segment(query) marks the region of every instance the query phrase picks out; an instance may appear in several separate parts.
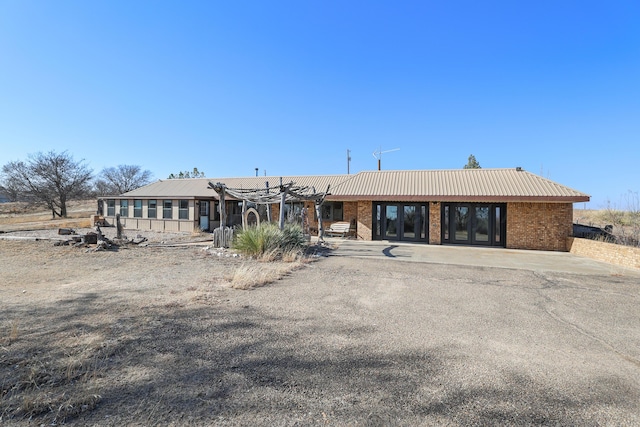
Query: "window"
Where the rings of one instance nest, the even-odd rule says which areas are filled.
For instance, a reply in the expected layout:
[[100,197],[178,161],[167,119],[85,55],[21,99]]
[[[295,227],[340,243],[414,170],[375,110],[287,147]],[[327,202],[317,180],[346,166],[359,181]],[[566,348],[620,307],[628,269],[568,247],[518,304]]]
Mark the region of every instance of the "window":
[[171,219],[172,217],[172,200],[164,200],[163,203],[163,219]]
[[321,213],[322,217],[322,220],[333,221],[343,221],[343,202],[327,202],[322,205],[322,209]]
[[442,214],[443,222],[443,240],[448,242],[449,240],[449,232],[450,224],[449,219],[450,213],[450,206],[448,205],[444,205],[443,208],[443,216]]
[[120,202],[120,216],[125,217],[129,216],[128,215],[128,200],[121,199]]
[[189,201],[187,200],[179,200],[179,219],[189,219]]
[[157,218],[157,200],[148,200],[148,218]]
[[115,199],[108,199],[107,202],[107,216],[115,216]]
[[300,223],[302,220],[302,212],[304,208],[304,204],[301,202],[290,202],[285,204],[285,218],[287,222],[296,222]]
[[134,200],[134,217],[137,218],[142,218],[142,200]]

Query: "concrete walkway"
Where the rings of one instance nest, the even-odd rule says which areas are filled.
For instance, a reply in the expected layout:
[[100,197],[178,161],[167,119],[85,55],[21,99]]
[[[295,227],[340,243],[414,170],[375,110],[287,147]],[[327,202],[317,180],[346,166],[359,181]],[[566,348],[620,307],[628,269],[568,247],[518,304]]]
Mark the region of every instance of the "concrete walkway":
[[538,251],[480,247],[432,245],[385,241],[359,241],[329,237],[327,241],[337,246],[334,256],[341,256],[386,259],[394,259],[399,261],[476,266],[485,267],[516,269],[535,271],[549,271],[591,275],[619,275],[635,277],[640,277],[640,270],[622,267],[563,252]]

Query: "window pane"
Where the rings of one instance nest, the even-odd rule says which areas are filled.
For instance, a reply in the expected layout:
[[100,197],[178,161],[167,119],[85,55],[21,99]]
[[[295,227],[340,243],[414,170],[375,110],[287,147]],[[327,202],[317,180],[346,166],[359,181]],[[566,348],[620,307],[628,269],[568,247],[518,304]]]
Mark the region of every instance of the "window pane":
[[426,239],[426,225],[428,220],[427,215],[426,206],[422,204],[421,209],[421,216],[420,221],[421,219],[420,234],[420,238],[422,239]]
[[501,210],[499,206],[495,206],[495,227],[494,225],[495,232],[495,243],[500,243],[501,241]]
[[107,202],[107,216],[115,216],[115,199],[108,199]]
[[189,218],[188,211],[189,204],[188,200],[180,200],[179,203],[179,219],[187,219]]
[[412,205],[404,205],[403,230],[403,237],[412,239],[416,237],[415,223],[416,219],[416,207]]
[[444,205],[444,210],[443,219],[444,223],[443,227],[444,231],[443,236],[443,240],[448,241],[449,241],[449,232],[450,220],[449,213],[450,215],[450,210],[448,205],[446,205],[445,207]]
[[322,219],[325,220],[331,220],[332,218],[331,211],[332,213],[332,208],[331,204],[323,204],[322,207]]
[[143,217],[142,216],[142,200],[134,200],[134,217],[139,218]]
[[476,241],[481,242],[488,242],[489,240],[488,230],[489,226],[489,206],[483,206],[481,207],[475,207],[475,218],[474,237]]
[[398,222],[398,209],[397,205],[388,205],[385,210],[386,220],[386,231],[385,235],[389,237],[396,237],[398,234],[397,224]]
[[171,219],[172,217],[172,201],[170,200],[164,200],[163,203],[163,218],[166,219]]
[[120,216],[123,217],[127,217],[128,215],[128,200],[120,200]]
[[454,208],[455,220],[455,240],[461,241],[465,241],[469,239],[468,233],[469,215],[469,208],[464,206],[460,206]]
[[381,218],[381,205],[377,203],[376,208],[376,224],[375,228],[377,236],[381,236],[382,233],[381,228],[382,223]]
[[148,218],[157,218],[157,200],[149,200],[148,203]]
[[333,203],[333,220],[338,221],[342,221],[343,219],[343,203],[341,202],[337,202]]

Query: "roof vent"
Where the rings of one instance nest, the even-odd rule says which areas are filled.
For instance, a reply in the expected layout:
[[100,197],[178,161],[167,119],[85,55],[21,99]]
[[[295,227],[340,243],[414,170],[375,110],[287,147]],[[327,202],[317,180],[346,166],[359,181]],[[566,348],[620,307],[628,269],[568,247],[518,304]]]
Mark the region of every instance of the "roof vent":
[[517,168],[516,166],[516,171],[520,172],[523,171],[523,168],[519,166]]

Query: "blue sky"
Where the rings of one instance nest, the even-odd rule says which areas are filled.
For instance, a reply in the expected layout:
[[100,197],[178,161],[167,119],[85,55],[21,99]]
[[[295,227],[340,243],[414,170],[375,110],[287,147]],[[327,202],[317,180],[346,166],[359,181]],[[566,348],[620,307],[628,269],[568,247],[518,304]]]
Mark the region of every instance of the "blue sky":
[[623,193],[640,190],[640,2],[636,1],[394,1],[245,1],[241,2],[187,1],[52,1],[0,0],[0,165],[39,152],[67,150],[77,161],[82,159],[97,172],[106,167],[133,163],[151,171],[157,179],[195,167],[212,177],[255,175],[256,166],[261,175],[338,174],[347,172],[347,149],[351,150],[351,173],[378,168],[373,151],[399,149],[382,155],[382,169],[461,169],[472,153],[484,168],[520,167],[592,195],[587,207],[602,208],[610,201],[621,205]]

